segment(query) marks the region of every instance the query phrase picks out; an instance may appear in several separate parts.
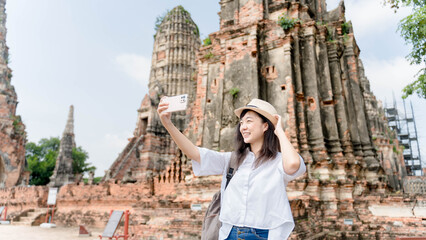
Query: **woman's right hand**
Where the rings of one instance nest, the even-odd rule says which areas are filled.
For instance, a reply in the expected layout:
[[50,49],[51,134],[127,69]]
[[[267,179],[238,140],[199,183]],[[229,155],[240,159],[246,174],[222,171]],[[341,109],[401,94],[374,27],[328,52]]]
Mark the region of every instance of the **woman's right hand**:
[[171,112],[165,112],[168,108],[169,107],[169,103],[162,101],[167,97],[162,97],[158,106],[157,111],[158,114],[163,125],[170,124],[171,122]]
[[169,133],[174,141],[177,145],[188,158],[198,162],[200,162],[200,154],[198,149],[186,136],[181,133],[171,121],[171,112],[164,112],[169,108],[169,104],[163,100],[167,97],[162,97],[158,106],[157,112],[163,125]]

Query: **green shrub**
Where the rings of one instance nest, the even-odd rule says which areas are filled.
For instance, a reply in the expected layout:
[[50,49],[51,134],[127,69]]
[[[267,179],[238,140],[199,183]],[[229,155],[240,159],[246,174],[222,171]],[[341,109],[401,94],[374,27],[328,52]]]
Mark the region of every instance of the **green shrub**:
[[341,24],[342,32],[344,34],[349,34],[350,32],[350,30],[351,24],[347,22],[345,22]]
[[[170,11],[169,10],[165,10],[167,11],[162,14],[158,16],[157,17],[155,22],[155,26],[154,28],[155,32],[157,32],[161,30],[160,25],[161,27],[162,22],[163,22],[165,17],[169,14]],[[153,35],[154,39],[156,38],[156,34]],[[168,18],[167,20],[169,20]]]
[[205,60],[206,59],[209,59],[215,56],[214,55],[212,52],[210,52],[204,55]]
[[285,13],[281,14],[278,19],[278,24],[284,29],[282,30],[287,30],[293,28],[296,24],[296,23],[300,22],[300,20],[296,18],[296,19],[291,18]]
[[343,41],[345,42],[349,40],[349,38],[348,34],[344,33],[346,34],[343,34]]
[[210,37],[208,37],[204,39],[203,42],[203,46],[208,46],[212,44]]
[[238,93],[241,91],[237,88],[231,88],[229,92],[233,97],[233,98],[237,98],[238,97]]

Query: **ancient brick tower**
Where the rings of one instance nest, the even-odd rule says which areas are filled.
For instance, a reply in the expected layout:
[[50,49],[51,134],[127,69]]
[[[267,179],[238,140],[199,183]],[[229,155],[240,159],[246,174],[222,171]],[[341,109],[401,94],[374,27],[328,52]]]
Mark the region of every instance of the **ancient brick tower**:
[[[354,219],[354,199],[361,199],[367,195],[383,194],[388,188],[392,191],[401,190],[402,178],[406,175],[400,147],[388,127],[380,104],[371,92],[359,55],[360,51],[357,45],[350,22],[346,22],[343,2],[334,10],[327,13],[325,0],[312,1],[258,0],[221,0],[220,30],[209,35],[212,45],[201,48],[198,55],[199,67],[197,82],[197,93],[188,130],[190,137],[200,146],[227,151],[232,150],[235,128],[238,121],[232,110],[247,104],[253,98],[260,98],[272,103],[283,117],[286,132],[293,145],[303,157],[308,167],[306,176],[288,184],[288,195],[303,200],[293,201],[295,217],[301,217],[297,208],[317,202],[323,207],[321,211],[322,221],[326,218],[333,219],[333,226],[338,226],[343,218]],[[316,217],[305,212],[305,217],[314,222]],[[303,239],[303,230],[299,229],[300,235]],[[279,19],[283,21],[282,25],[278,23]]]
[[61,139],[58,156],[56,160],[56,165],[53,174],[50,178],[49,186],[56,187],[60,187],[69,183],[74,182],[74,176],[72,162],[73,164],[72,153],[72,149],[76,147],[75,139],[74,134],[74,118],[73,116],[74,112],[74,108],[71,104],[70,108],[67,123]]
[[22,183],[24,184],[28,184],[28,174],[24,174],[25,164],[25,150],[26,136],[25,127],[21,120],[20,116],[16,115],[17,100],[17,96],[13,86],[11,85],[12,71],[8,66],[9,57],[8,48],[6,44],[6,25],[5,0],[0,0],[0,187],[11,187]]
[[[316,175],[320,180],[329,178],[358,180],[365,179],[378,184],[380,163],[389,160],[400,166],[400,156],[390,156],[384,160],[380,155],[380,144],[375,147],[373,140],[389,138],[383,133],[386,128],[386,124],[377,106],[377,102],[370,91],[359,56],[359,51],[349,22],[345,21],[343,1],[335,11],[326,12],[325,1],[294,1],[272,0],[236,1],[222,0],[220,16],[221,31],[210,34],[212,45],[201,49],[196,101],[189,131],[194,140],[200,145],[221,150],[231,150],[236,119],[233,113],[233,109],[243,106],[252,98],[262,98],[276,106],[280,114],[284,117],[286,130],[292,143],[300,152],[309,166],[309,179]],[[280,17],[288,21],[294,21],[292,26],[282,27],[277,23]]]
[[[138,116],[134,136],[106,174],[104,180],[110,178],[128,181],[142,181],[149,180],[160,172],[164,171],[176,154],[177,148],[166,132],[158,118],[156,111],[161,96],[171,96],[188,93],[191,104],[195,96],[195,77],[197,68],[195,59],[200,46],[199,31],[197,26],[191,18],[190,14],[181,6],[177,6],[165,15],[155,34],[155,38],[149,82],[149,94],[145,96],[138,111]],[[172,120],[181,131],[185,129],[189,121],[188,111],[173,113]]]

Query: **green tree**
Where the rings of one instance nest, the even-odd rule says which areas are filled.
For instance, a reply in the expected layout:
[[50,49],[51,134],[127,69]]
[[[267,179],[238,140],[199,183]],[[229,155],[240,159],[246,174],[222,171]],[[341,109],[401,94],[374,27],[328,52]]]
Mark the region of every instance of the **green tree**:
[[30,185],[46,185],[50,181],[49,179],[52,174],[55,167],[56,160],[60,143],[60,140],[57,138],[52,138],[52,137],[48,139],[44,138],[39,141],[38,144],[32,142],[26,143],[26,158],[28,165],[28,169],[31,173],[29,181]]
[[87,152],[80,146],[76,148],[73,148],[72,150],[73,166],[73,172],[76,173],[83,173],[96,170],[96,167],[92,166],[91,167],[89,162],[88,164],[86,161],[87,160],[89,156]]
[[415,75],[416,80],[408,85],[403,90],[403,99],[415,93],[420,97],[426,99],[426,27],[426,0],[385,0],[385,3],[389,5],[396,11],[403,6],[412,8],[412,13],[400,21],[398,28],[401,35],[408,44],[412,45],[412,49],[410,53],[407,57],[411,64],[414,64],[423,66],[421,70]]
[[[45,138],[41,139],[37,144],[32,142],[26,143],[26,158],[28,165],[28,170],[31,172],[30,177],[30,185],[45,185],[49,183],[50,177],[53,173],[56,163],[56,159],[58,155],[59,151],[60,142],[59,138],[55,137],[50,137],[49,139]],[[97,169],[93,166],[90,166],[90,163],[87,163],[88,153],[81,147],[77,147],[72,150],[73,165],[73,169],[74,173],[82,173]]]

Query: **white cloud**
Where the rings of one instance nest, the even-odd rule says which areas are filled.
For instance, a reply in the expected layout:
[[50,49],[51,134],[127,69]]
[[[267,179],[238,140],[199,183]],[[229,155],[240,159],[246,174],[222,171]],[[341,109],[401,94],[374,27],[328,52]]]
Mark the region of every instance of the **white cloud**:
[[149,76],[151,65],[151,60],[143,56],[142,56],[135,54],[122,54],[118,56],[117,56],[115,60],[121,70],[135,80],[137,80],[143,87],[147,86],[149,80]]
[[397,57],[392,59],[386,60],[371,59],[367,58],[363,60],[366,75],[370,82],[371,89],[378,98],[383,101],[386,99],[389,101],[392,99],[392,92],[399,99],[402,90],[406,85],[414,80],[414,75],[420,70],[420,66],[416,66],[410,65],[406,59],[402,57]]
[[111,134],[109,133],[105,134],[103,141],[108,148],[112,148],[112,150],[119,150],[119,151],[123,150],[127,143],[129,142],[128,139],[132,137],[132,134],[129,132],[125,132],[127,133],[124,133],[120,136],[115,134]]
[[[345,0],[346,20],[352,22],[355,34],[357,38],[360,38],[372,34],[376,35],[384,32],[388,30],[396,31],[400,19],[401,19],[409,14],[411,11],[407,8],[400,8],[397,13],[387,5],[383,5],[383,1],[379,0]],[[327,6],[329,11],[337,7],[340,0],[333,0],[328,2]]]
[[106,133],[101,137],[100,137],[98,142],[91,142],[86,144],[85,147],[89,152],[90,157],[89,162],[93,162],[93,165],[97,167],[95,174],[97,176],[103,176],[105,170],[109,169],[119,155],[124,149],[128,142],[128,138],[132,138],[132,133],[129,131],[124,131],[120,133]]

